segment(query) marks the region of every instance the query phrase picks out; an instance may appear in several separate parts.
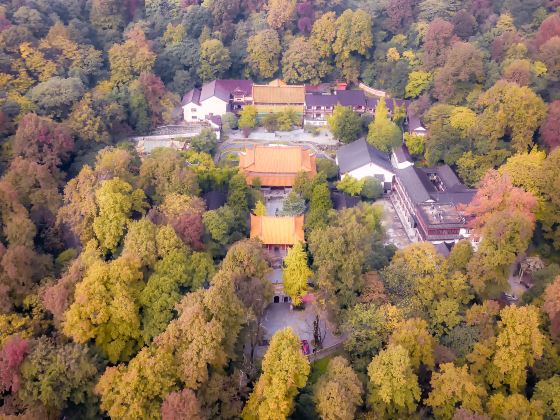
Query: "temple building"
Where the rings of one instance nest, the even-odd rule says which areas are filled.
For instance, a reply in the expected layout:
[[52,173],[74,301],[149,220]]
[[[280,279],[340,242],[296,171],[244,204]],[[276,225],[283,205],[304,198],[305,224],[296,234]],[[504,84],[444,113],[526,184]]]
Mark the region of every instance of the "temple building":
[[244,173],[248,184],[251,185],[258,178],[262,187],[285,188],[292,187],[299,172],[305,172],[311,177],[316,176],[316,157],[312,151],[299,147],[277,146],[256,146],[251,148],[247,148],[240,154],[239,167],[241,172]]

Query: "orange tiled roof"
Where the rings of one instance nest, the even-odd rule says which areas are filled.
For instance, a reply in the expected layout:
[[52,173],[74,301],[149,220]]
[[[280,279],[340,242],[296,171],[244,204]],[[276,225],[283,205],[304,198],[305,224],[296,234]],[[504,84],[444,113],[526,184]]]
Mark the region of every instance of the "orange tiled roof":
[[304,231],[303,226],[304,220],[304,216],[286,217],[260,216],[251,215],[250,239],[260,239],[266,245],[293,245],[297,242],[304,242]]
[[293,105],[303,105],[305,101],[305,85],[285,85],[282,81],[276,80],[267,85],[260,85],[254,84],[252,93],[253,95],[253,101],[255,105],[262,104],[273,104],[284,105],[288,104]]
[[265,146],[254,146],[256,147],[246,149],[240,156],[239,168],[245,173],[247,181],[250,184],[254,178],[260,178],[262,186],[292,186],[298,172],[303,171],[308,173],[313,177],[316,173],[316,156],[311,152],[300,147],[287,147],[277,146],[273,147]]

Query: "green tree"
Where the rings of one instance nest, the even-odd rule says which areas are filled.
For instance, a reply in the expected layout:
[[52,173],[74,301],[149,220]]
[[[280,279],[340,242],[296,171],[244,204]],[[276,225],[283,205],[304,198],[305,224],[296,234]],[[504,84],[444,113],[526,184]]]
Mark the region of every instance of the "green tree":
[[355,418],[357,409],[362,403],[362,395],[363,391],[361,382],[356,374],[350,366],[347,360],[340,356],[337,356],[329,361],[326,371],[319,379],[315,385],[314,390],[314,398],[317,410],[321,418],[325,420],[346,419],[351,419]]
[[356,65],[357,63],[359,67],[359,60],[356,56],[368,57],[369,50],[373,45],[372,18],[368,13],[360,9],[354,11],[347,9],[336,19],[336,38],[332,44],[332,48],[336,56],[336,65],[346,80],[351,81],[356,80],[358,75],[359,69]]
[[375,412],[385,417],[407,417],[416,411],[417,404],[420,398],[420,389],[417,376],[413,372],[407,350],[402,347],[403,346],[389,346],[386,350],[382,350],[378,355],[374,357],[368,368],[369,386],[370,394],[368,399]]
[[288,252],[284,259],[283,282],[284,290],[292,300],[292,301],[296,306],[301,303],[301,299],[307,291],[307,283],[313,272],[309,269],[307,261],[307,255],[303,248],[303,245],[298,241]]
[[369,176],[362,179],[363,183],[362,190],[361,188],[360,195],[364,198],[370,200],[375,200],[381,198],[383,194],[384,190],[383,186],[379,179]]
[[260,200],[258,201],[257,201],[254,210],[253,208],[253,213],[257,216],[266,216],[267,210],[266,211],[266,207]]
[[242,108],[239,119],[238,124],[240,129],[250,129],[256,127],[257,123],[257,111],[254,105],[249,105]]
[[246,62],[253,74],[261,78],[271,78],[278,71],[281,48],[279,37],[277,32],[273,29],[264,29],[249,38],[247,44],[247,53]]
[[405,89],[406,98],[415,98],[421,95],[424,91],[428,89],[431,83],[432,77],[432,73],[420,70],[409,72],[408,80]]
[[440,366],[440,372],[433,372],[431,380],[432,390],[429,395],[426,404],[431,407],[434,413],[437,418],[448,419],[452,418],[457,408],[467,409],[479,414],[483,414],[483,403],[486,396],[486,392],[485,388],[477,383],[474,377],[469,374],[467,366],[457,367],[450,363],[445,363]]
[[202,43],[200,47],[200,62],[198,70],[198,74],[203,81],[209,81],[221,78],[231,66],[231,60],[229,50],[224,46],[220,40],[214,39],[210,39]]
[[[42,337],[32,343],[31,349],[20,367],[21,387],[18,393],[18,397],[27,404],[32,405],[39,403],[43,404],[53,414],[73,405],[77,406],[91,404],[92,408],[95,400],[93,393],[93,387],[97,379],[100,363],[90,353],[86,347],[75,343],[69,343],[62,345],[56,345],[52,339]],[[94,408],[90,415],[98,414]]]
[[167,194],[176,193],[187,195],[197,195],[200,191],[196,174],[193,170],[186,165],[186,159],[180,155],[177,151],[169,148],[160,148],[153,151],[148,157],[143,160],[141,165],[138,183],[152,201],[158,204],[163,202]]
[[196,151],[200,153],[207,153],[212,155],[216,150],[218,143],[216,133],[212,129],[208,128],[204,128],[198,135],[191,138],[190,143],[191,147]]
[[350,175],[345,175],[342,180],[336,183],[337,189],[346,193],[352,196],[356,196],[360,194],[365,184],[365,180],[359,180],[355,178]]
[[386,152],[390,152],[395,147],[399,146],[402,142],[402,133],[398,126],[388,118],[388,112],[384,99],[378,101],[375,111],[374,119],[369,126],[368,137],[368,142],[375,146],[380,150]]
[[351,107],[347,107],[336,104],[333,114],[327,118],[329,127],[334,137],[344,143],[349,143],[359,138],[362,131],[360,117],[353,111]]
[[270,345],[263,359],[262,368],[262,374],[248,400],[242,414],[243,419],[260,419],[264,420],[288,417],[292,413],[295,398],[299,389],[305,385],[310,371],[309,360],[302,354],[300,339],[291,328],[286,328],[275,333],[271,340]]
[[307,230],[312,231],[317,228],[325,226],[327,222],[328,213],[332,208],[332,202],[330,196],[330,192],[326,183],[319,183],[314,186],[310,201],[309,208],[305,221]]
[[308,41],[301,37],[297,37],[292,40],[288,48],[282,58],[282,72],[284,80],[289,83],[306,83],[317,84],[325,77],[329,70],[329,68],[325,61],[321,59],[320,52]]
[[296,216],[304,213],[306,208],[305,199],[301,197],[298,193],[294,191],[290,191],[286,197],[283,201],[281,215],[284,216]]
[[121,84],[127,84],[139,76],[144,72],[151,72],[156,59],[156,54],[153,52],[149,43],[141,29],[135,27],[127,32],[125,42],[121,44],[114,44],[109,51],[109,59],[111,70],[111,82],[116,85]]
[[520,86],[515,83],[500,80],[491,88],[479,97],[478,102],[484,109],[478,120],[477,129],[481,134],[495,141],[502,138],[507,134],[511,133],[511,142],[514,149],[519,152],[525,152],[532,143],[533,134],[545,119],[546,113],[546,106],[543,100],[529,88],[525,86]]

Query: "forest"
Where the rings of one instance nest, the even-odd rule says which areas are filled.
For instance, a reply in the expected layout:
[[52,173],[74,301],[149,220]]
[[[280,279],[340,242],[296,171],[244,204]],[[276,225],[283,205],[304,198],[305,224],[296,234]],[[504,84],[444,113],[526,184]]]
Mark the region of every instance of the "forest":
[[[0,417],[4,419],[362,419],[559,419],[560,411],[560,0],[117,0],[0,0]],[[338,170],[321,158],[314,178],[300,174],[283,207],[295,215],[305,213],[305,244],[291,248],[286,263],[287,289],[296,302],[311,277],[315,296],[345,341],[342,351],[313,364],[302,353],[300,339],[291,329],[278,330],[261,360],[253,355],[272,290],[267,274],[271,261],[259,242],[249,239],[249,214],[263,212],[259,185],[248,185],[234,160],[215,162],[217,140],[203,131],[185,152],[162,148],[142,157],[129,138],[177,121],[182,97],[189,90],[216,79],[249,79],[264,83],[279,78],[292,85],[342,81],[356,87],[359,81],[405,100],[427,129],[426,137],[404,133],[404,141],[418,166],[450,165],[465,184],[478,190],[468,209],[479,244],[461,240],[445,258],[427,241],[399,249],[385,243],[381,206],[368,202],[337,212],[328,191]],[[403,139],[404,115],[391,116],[379,106],[375,116],[361,116],[340,107],[329,124],[336,138],[348,143],[363,135],[381,150],[389,150]],[[512,268],[524,254],[542,262],[532,273],[533,284],[514,305],[503,304]],[[208,211],[207,198],[216,191],[226,196],[224,205]],[[241,114],[239,128],[257,124],[244,122]]]

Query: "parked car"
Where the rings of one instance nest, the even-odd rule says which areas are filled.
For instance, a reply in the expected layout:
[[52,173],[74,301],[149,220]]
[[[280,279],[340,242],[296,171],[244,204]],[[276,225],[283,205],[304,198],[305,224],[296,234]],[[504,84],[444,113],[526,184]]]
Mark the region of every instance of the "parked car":
[[310,347],[308,341],[304,339],[305,340],[301,340],[301,345],[302,351],[304,355],[309,355],[310,353]]

